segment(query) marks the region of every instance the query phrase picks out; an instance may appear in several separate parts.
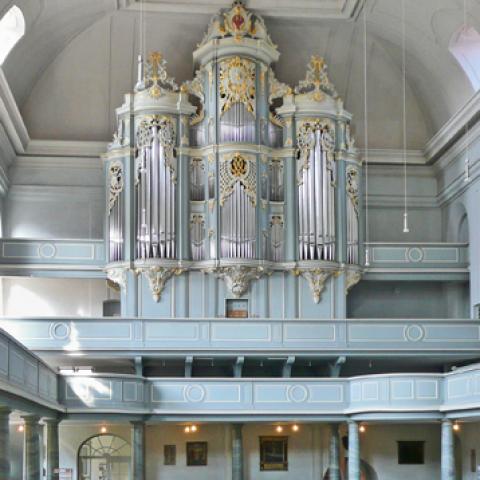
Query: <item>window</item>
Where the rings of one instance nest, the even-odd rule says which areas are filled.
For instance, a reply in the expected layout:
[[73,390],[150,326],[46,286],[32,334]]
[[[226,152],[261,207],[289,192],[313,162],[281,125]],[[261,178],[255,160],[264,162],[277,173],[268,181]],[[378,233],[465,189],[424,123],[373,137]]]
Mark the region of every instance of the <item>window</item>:
[[452,53],[468,77],[475,91],[477,91],[480,87],[480,34],[472,27],[466,27],[464,26],[452,37],[449,48],[451,53]]
[[80,447],[78,455],[78,461],[79,479],[86,480],[94,480],[102,478],[114,478],[117,480],[129,480],[131,450],[129,444],[119,436],[108,434],[102,434],[90,438],[83,443]]
[[14,5],[7,12],[0,21],[0,65],[2,65],[4,61],[17,42],[25,35],[25,20],[22,12],[18,7]]
[[260,471],[288,471],[288,437],[260,437]]
[[424,441],[398,441],[398,465],[420,465],[424,464]]

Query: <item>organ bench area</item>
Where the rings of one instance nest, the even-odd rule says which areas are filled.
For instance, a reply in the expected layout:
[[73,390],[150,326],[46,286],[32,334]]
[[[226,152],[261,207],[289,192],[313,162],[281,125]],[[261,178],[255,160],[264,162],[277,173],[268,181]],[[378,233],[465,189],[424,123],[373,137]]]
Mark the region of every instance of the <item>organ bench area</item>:
[[[267,33],[263,20],[236,1],[232,8],[214,17],[203,40],[192,55],[197,69],[193,79],[178,86],[167,73],[166,60],[160,53],[152,53],[138,61],[138,80],[133,93],[126,95],[124,104],[116,110],[118,128],[105,158],[108,197],[107,212],[107,272],[110,279],[122,286],[122,315],[226,317],[231,301],[242,299],[231,309],[251,318],[345,317],[345,292],[360,279],[359,242],[359,205],[361,165],[357,157],[351,132],[351,119],[328,76],[326,63],[321,57],[311,56],[304,79],[294,89],[275,78],[273,64],[279,59],[279,52]],[[275,306],[269,300],[269,291],[275,291]]]

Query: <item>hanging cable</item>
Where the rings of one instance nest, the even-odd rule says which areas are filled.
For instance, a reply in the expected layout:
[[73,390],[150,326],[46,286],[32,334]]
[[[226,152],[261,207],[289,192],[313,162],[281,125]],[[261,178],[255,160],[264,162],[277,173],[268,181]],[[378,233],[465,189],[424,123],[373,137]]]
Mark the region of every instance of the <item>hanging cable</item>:
[[406,97],[406,23],[405,0],[402,0],[402,60],[403,90],[403,155],[404,177],[404,198],[403,233],[409,233],[408,216],[407,191],[407,120]]
[[369,158],[368,127],[368,99],[367,82],[368,78],[367,71],[367,48],[368,50],[367,41],[367,1],[364,5],[363,26],[364,56],[364,133],[364,148],[365,152],[364,156],[365,162],[365,245],[366,243],[365,252],[365,266],[370,266],[369,234],[369,198],[368,191],[369,187],[368,178]]
[[[469,122],[467,118],[465,126],[465,140],[466,144],[465,153],[464,178],[464,182],[470,182],[470,160],[469,156],[470,140]],[[464,0],[463,5],[463,32],[466,37],[468,34],[468,21],[467,0]]]
[[145,60],[144,51],[144,46],[143,29],[144,15],[143,0],[140,0],[139,20],[138,35],[138,41],[137,74],[137,80],[136,89],[141,90],[144,77],[144,58]]

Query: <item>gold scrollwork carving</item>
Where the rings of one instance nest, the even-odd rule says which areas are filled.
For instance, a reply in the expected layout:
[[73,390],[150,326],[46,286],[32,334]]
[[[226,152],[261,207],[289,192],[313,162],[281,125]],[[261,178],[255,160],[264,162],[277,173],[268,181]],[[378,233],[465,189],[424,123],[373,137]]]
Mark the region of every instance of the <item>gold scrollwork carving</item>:
[[254,206],[256,205],[256,165],[254,156],[241,154],[237,152],[233,156],[229,154],[224,155],[220,164],[220,205],[224,205],[225,200],[233,193],[236,182],[240,182],[244,186],[245,192]]
[[219,86],[220,96],[220,106],[222,115],[230,109],[234,103],[243,103],[247,109],[255,118],[256,113],[255,98],[256,98],[255,75],[255,62],[237,56],[220,62]]

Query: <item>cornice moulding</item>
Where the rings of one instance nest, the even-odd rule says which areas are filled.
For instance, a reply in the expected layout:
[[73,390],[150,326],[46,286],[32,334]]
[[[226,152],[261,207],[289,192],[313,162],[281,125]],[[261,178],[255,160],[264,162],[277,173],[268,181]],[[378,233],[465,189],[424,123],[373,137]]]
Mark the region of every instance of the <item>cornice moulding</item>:
[[[295,2],[288,0],[249,0],[248,8],[254,10],[264,17],[291,18],[330,19],[351,20],[357,17],[365,0],[325,0],[321,2],[314,0],[299,0]],[[147,0],[144,4],[145,11],[163,13],[181,13],[210,15],[217,13],[220,9],[231,7],[231,1],[226,0],[192,0],[188,1],[156,0]],[[126,0],[119,8],[137,11],[141,8],[139,0]]]
[[424,151],[424,155],[428,162],[431,163],[435,162],[452,143],[461,132],[465,127],[465,125],[473,120],[478,120],[480,109],[480,90],[471,97],[471,98],[457,113],[453,115],[427,143]]
[[[368,164],[380,165],[382,164],[389,165],[393,164],[398,165],[403,165],[404,161],[403,150],[399,149],[369,149],[368,154]],[[422,151],[420,150],[413,149],[411,150],[407,150],[407,165],[426,165],[427,161]],[[366,153],[365,149],[358,149],[359,156],[365,164],[366,161]]]
[[80,157],[93,157],[98,158],[107,151],[108,146],[108,142],[80,141],[50,140],[31,140],[28,144],[25,154],[29,156],[41,156]]

